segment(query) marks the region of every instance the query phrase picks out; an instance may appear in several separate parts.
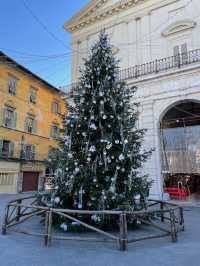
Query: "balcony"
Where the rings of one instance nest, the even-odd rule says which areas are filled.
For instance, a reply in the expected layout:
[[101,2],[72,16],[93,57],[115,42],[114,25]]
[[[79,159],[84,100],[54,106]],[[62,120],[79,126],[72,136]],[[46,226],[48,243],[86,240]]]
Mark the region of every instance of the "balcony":
[[[173,69],[179,69],[188,65],[189,65],[200,62],[200,49],[195,49],[197,50],[192,50],[186,53],[181,54],[160,59],[143,64],[139,65],[135,65],[135,66],[120,70],[119,69],[119,73],[118,77],[120,81],[125,81],[131,79],[137,79],[141,77],[153,74],[163,73],[164,72]],[[62,88],[62,90],[66,92],[68,96],[72,96],[75,94],[78,83],[73,83],[69,85]]]

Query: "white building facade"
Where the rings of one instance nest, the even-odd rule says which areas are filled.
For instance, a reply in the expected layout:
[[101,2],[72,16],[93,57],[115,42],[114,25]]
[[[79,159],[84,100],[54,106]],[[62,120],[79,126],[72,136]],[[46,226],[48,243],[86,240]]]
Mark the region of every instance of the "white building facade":
[[[147,129],[144,146],[148,148],[155,148],[152,158],[147,162],[143,170],[154,180],[151,195],[158,198],[163,198],[164,179],[167,175],[178,174],[187,175],[191,174],[197,176],[200,172],[199,162],[200,146],[198,142],[187,144],[187,153],[184,158],[180,157],[182,153],[178,147],[177,140],[174,148],[169,148],[167,152],[163,153],[163,144],[164,146],[162,127],[163,119],[167,115],[168,128],[184,128],[181,132],[193,132],[194,128],[198,132],[197,128],[200,123],[198,119],[198,111],[200,99],[200,36],[200,9],[199,0],[93,0],[77,14],[65,23],[65,30],[72,33],[72,82],[77,82],[80,74],[79,70],[83,65],[83,58],[86,57],[91,46],[97,38],[103,28],[109,34],[115,55],[120,61],[121,70],[120,75],[121,79],[126,80],[128,84],[138,86],[136,98],[141,104],[140,108],[139,127]],[[195,164],[191,169],[191,163],[186,170],[186,162],[195,160]],[[174,168],[172,159],[183,163]],[[185,126],[173,126],[180,121]],[[178,113],[169,113],[174,107]],[[188,157],[188,150],[193,159]],[[176,132],[176,138],[180,139]],[[165,167],[168,160],[168,168]],[[181,170],[173,170],[177,167]],[[179,121],[177,116],[181,116]]]

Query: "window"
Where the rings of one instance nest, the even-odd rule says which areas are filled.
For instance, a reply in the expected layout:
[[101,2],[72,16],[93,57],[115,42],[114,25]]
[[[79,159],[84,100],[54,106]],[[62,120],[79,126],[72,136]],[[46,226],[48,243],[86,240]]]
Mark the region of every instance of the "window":
[[14,143],[10,141],[6,140],[0,140],[0,157],[3,158],[13,158],[14,147]]
[[52,104],[52,112],[55,114],[59,114],[60,112],[60,105],[58,101],[54,101]]
[[187,43],[185,43],[183,44],[174,46],[174,60],[176,65],[185,64],[187,63],[188,59],[187,47]]
[[35,117],[32,115],[28,115],[25,120],[25,130],[26,132],[35,134],[37,131],[37,123]]
[[17,117],[17,113],[16,113],[14,108],[9,106],[6,106],[4,110],[3,123],[4,126],[10,128],[16,128]]
[[51,137],[54,138],[58,138],[60,135],[60,130],[58,124],[53,123],[51,127]]
[[17,79],[17,78],[13,76],[9,76],[8,85],[8,90],[9,94],[14,95],[16,95]]
[[33,145],[25,144],[23,148],[22,157],[22,159],[27,160],[34,160],[35,158],[35,146]]
[[35,88],[31,87],[30,90],[30,96],[29,101],[34,104],[36,104],[37,98],[37,90]]

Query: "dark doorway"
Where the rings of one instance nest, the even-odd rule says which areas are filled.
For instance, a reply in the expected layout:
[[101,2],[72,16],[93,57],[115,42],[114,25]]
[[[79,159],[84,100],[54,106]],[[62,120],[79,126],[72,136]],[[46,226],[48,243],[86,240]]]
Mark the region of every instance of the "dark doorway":
[[37,191],[38,189],[39,176],[39,172],[23,172],[23,177],[22,192],[28,192]]

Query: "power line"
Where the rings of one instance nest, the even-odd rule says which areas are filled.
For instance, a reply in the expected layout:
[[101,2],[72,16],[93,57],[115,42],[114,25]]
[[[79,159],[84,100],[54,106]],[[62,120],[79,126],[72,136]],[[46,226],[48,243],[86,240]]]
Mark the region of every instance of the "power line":
[[71,50],[71,46],[70,48],[60,39],[52,32],[48,29],[48,28],[36,15],[29,6],[25,0],[21,0],[23,4],[23,5],[25,8],[29,13],[37,22],[43,29],[45,31],[56,41],[62,45],[64,47]]

